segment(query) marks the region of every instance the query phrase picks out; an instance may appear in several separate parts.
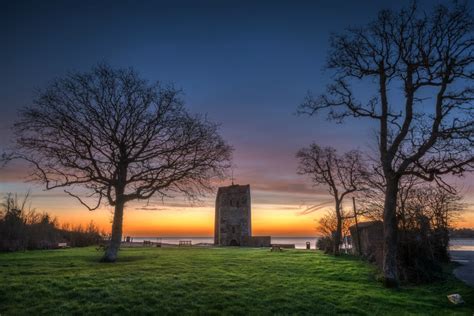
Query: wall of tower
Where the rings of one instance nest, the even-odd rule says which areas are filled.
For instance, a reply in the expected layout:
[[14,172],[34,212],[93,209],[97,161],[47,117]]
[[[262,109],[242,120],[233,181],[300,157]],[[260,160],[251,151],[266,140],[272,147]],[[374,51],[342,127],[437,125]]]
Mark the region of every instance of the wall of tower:
[[229,246],[246,246],[251,236],[251,210],[250,185],[232,185],[227,187],[222,187],[218,189],[216,201],[215,224],[215,232],[214,241],[216,245]]

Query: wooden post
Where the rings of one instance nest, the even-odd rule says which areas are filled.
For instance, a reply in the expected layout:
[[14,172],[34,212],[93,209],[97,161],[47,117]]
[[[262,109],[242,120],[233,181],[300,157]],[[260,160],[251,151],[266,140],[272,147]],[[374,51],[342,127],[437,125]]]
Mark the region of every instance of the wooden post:
[[352,197],[353,203],[353,209],[355,221],[355,223],[357,235],[358,251],[360,256],[362,254],[361,249],[361,243],[359,230],[358,225],[357,214],[356,210],[355,197]]

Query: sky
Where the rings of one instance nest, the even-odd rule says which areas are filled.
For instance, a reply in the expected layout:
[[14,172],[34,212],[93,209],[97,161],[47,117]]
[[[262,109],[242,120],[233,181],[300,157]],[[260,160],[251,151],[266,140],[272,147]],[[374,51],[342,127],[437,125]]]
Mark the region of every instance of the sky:
[[[46,86],[52,79],[63,76],[69,71],[86,71],[101,61],[116,67],[133,67],[145,78],[173,84],[183,90],[186,105],[191,112],[207,114],[208,118],[221,124],[221,134],[234,148],[234,176],[236,184],[251,184],[253,235],[310,236],[315,234],[316,219],[326,211],[302,214],[307,206],[332,201],[324,188],[314,188],[307,179],[296,174],[296,151],[312,142],[336,147],[341,152],[353,149],[369,151],[375,147],[374,126],[366,121],[350,120],[341,125],[318,118],[295,115],[296,109],[308,91],[322,92],[331,75],[323,70],[327,56],[329,36],[349,26],[364,25],[375,17],[379,10],[388,8],[395,9],[408,5],[409,1],[253,1],[1,1],[0,8],[2,48],[0,52],[0,147],[2,151],[10,147],[12,136],[10,129],[20,107],[30,104],[37,90]],[[215,192],[195,204],[179,199],[153,202],[146,211],[141,203],[127,205],[124,221],[124,234],[135,236],[212,236]],[[22,195],[30,189],[32,207],[53,214],[62,222],[85,224],[92,220],[106,230],[110,230],[111,208],[106,206],[92,213],[61,191],[44,191],[40,185],[25,181],[25,167],[18,162],[0,169],[0,195],[11,191]],[[459,181],[471,210],[465,213],[459,226],[474,227],[474,179],[470,176]],[[419,1],[422,8],[439,1]]]

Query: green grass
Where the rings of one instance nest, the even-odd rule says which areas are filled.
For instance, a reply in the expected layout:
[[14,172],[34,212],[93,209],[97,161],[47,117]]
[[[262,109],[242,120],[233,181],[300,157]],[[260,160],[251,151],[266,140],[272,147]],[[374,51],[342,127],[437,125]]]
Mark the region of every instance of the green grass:
[[[289,250],[279,253],[271,253],[268,249],[222,248],[199,249],[195,248],[146,248],[121,250],[119,262],[112,264],[99,263],[100,253],[92,248],[0,254],[0,315],[75,314],[244,314],[337,314],[400,315],[411,314],[444,315],[454,314],[474,315],[474,289],[468,287],[453,277],[449,277],[446,281],[424,286],[403,287],[399,290],[386,289],[374,278],[375,272],[370,265],[350,257],[335,258],[318,252]],[[452,306],[445,295],[459,292],[467,302],[464,306]]]

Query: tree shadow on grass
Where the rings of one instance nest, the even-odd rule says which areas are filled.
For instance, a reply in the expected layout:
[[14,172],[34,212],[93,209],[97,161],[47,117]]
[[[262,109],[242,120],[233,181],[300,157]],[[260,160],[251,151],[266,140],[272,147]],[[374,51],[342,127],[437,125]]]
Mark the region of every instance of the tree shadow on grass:
[[143,261],[158,258],[158,256],[152,258],[149,256],[144,255],[140,255],[138,256],[133,256],[119,257],[116,262],[117,263],[126,263],[130,262]]
[[[85,263],[86,262],[95,263],[99,263],[104,265],[111,264],[116,264],[133,262],[149,260],[151,259],[150,257],[148,256],[143,255],[137,256],[130,256],[118,257],[118,258],[114,263],[110,263],[104,262],[101,261],[102,255],[98,255],[96,256],[89,256],[84,258]],[[155,259],[156,258],[152,258],[152,259]],[[159,256],[155,257],[158,258],[158,257]]]

